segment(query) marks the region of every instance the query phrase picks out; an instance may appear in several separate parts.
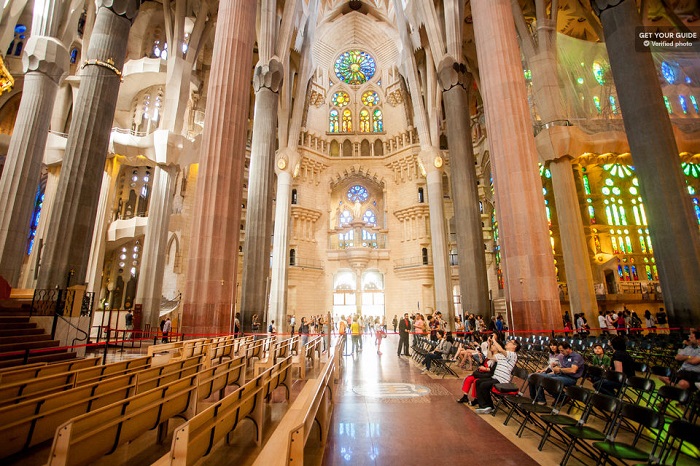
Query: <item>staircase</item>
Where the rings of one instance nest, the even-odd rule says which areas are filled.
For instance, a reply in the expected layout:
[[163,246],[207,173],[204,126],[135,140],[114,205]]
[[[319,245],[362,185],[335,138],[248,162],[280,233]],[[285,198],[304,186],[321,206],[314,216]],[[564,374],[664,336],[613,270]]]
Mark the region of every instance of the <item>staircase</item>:
[[16,366],[25,364],[26,349],[31,351],[26,363],[49,362],[61,361],[75,358],[77,354],[66,349],[59,349],[60,342],[55,340],[34,322],[30,322],[30,313],[31,305],[23,301],[12,299],[0,300],[0,368]]

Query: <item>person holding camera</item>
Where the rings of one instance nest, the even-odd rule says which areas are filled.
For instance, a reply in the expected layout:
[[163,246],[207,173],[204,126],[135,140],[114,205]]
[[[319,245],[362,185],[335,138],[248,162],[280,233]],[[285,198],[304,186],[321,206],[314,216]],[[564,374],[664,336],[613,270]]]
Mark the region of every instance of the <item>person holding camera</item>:
[[490,414],[494,408],[490,392],[493,386],[498,383],[509,383],[511,379],[511,373],[517,362],[517,353],[520,348],[520,343],[514,340],[510,340],[505,344],[505,348],[499,343],[495,334],[492,334],[488,340],[489,350],[492,354],[496,362],[496,367],[492,377],[478,379],[475,381],[477,400],[479,407],[475,412],[478,414]]

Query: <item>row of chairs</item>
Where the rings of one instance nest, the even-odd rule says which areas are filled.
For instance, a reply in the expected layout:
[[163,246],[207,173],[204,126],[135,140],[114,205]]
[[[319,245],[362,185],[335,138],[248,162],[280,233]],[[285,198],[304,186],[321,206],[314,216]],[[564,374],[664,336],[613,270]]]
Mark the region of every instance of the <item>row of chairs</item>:
[[[431,370],[437,375],[442,375],[443,379],[447,375],[458,376],[457,374],[451,366],[455,362],[454,358],[456,354],[458,346],[456,340],[452,345],[449,354],[441,359],[434,359],[431,364]],[[424,362],[426,354],[433,352],[437,346],[437,342],[425,337],[419,335],[415,335],[413,340],[412,351],[412,355],[413,359],[420,363]]]

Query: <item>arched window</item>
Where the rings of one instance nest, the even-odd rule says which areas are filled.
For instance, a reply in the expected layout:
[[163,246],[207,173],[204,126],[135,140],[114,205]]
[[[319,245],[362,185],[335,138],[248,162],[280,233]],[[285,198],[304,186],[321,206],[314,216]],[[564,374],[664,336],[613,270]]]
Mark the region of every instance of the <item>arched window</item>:
[[293,189],[292,192],[291,204],[297,204],[298,200],[297,190],[295,189]]
[[374,143],[374,155],[377,156],[383,156],[384,154],[384,150],[383,152],[384,147],[382,142],[380,139],[376,139]]
[[378,133],[384,131],[383,126],[383,115],[381,109],[377,108],[373,111],[373,126],[372,124],[373,131]]
[[422,248],[421,252],[422,258],[422,264],[424,265],[428,265],[429,263],[428,252],[427,248]]
[[418,190],[418,202],[420,203],[424,203],[424,191],[422,187],[419,187]]
[[295,249],[291,249],[290,251],[289,258],[289,265],[291,266],[295,266],[296,264],[296,253]]
[[71,64],[75,64],[77,62],[78,58],[79,52],[78,48],[73,48],[70,53],[70,62]]
[[368,110],[363,108],[360,112],[359,116],[360,124],[360,132],[370,132],[370,115]]
[[370,149],[370,144],[368,140],[365,139],[361,141],[360,148],[360,156],[363,157],[367,157],[371,156]]
[[371,210],[367,210],[363,216],[363,220],[367,225],[376,226],[376,217],[375,213]]
[[36,233],[38,228],[40,216],[44,200],[46,183],[46,179],[44,176],[38,188],[35,198],[34,207],[31,218],[30,229],[28,238],[27,255],[31,255],[35,241]]
[[11,56],[13,55],[18,57],[21,56],[25,39],[26,39],[26,33],[27,27],[22,24],[16,24],[14,32],[14,37],[9,47],[6,55]]
[[350,202],[364,202],[369,198],[369,194],[366,188],[360,185],[354,185],[348,189],[347,193],[347,197]]
[[352,114],[351,110],[346,108],[347,109],[343,110],[342,117],[342,132],[346,133],[348,132],[352,132]]
[[329,114],[329,132],[332,133],[338,133],[339,131],[339,113],[337,109],[332,109]]
[[341,214],[340,218],[339,223],[341,227],[349,224],[353,220],[353,216],[350,210],[345,209]]

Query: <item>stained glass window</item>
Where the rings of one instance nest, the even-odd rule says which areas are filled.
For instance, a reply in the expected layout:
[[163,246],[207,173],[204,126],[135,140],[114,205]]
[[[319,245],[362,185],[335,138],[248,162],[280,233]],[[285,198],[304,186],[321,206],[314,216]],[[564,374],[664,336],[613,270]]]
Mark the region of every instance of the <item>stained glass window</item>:
[[692,104],[696,113],[696,114],[700,113],[700,109],[698,105],[697,101],[694,95],[691,95],[690,98]]
[[340,55],[336,61],[334,69],[337,77],[344,82],[348,84],[357,85],[365,83],[374,76],[376,69],[376,65],[374,59],[366,52],[355,50],[351,50]]
[[366,224],[371,225],[376,225],[376,216],[373,211],[369,210],[367,210],[363,216],[363,220]]
[[694,177],[695,178],[700,178],[700,167],[698,164],[688,163],[684,162],[683,164],[682,162],[682,169],[685,175]]
[[380,99],[378,94],[374,91],[367,91],[362,95],[361,100],[363,104],[364,105],[370,107],[381,104],[380,103]]
[[373,131],[376,132],[383,132],[383,115],[381,110],[377,108],[373,112]]
[[664,61],[661,65],[661,71],[664,78],[669,84],[674,84],[677,78],[676,70],[673,66],[668,63]]
[[368,191],[363,186],[359,185],[355,185],[350,187],[347,193],[347,198],[352,202],[363,202],[367,200],[369,196]]
[[348,210],[344,210],[341,214],[340,219],[340,225],[341,227],[350,223],[353,219],[352,213]]
[[600,98],[597,96],[593,96],[593,98],[594,104],[598,114],[602,113],[602,109],[600,101]]
[[352,112],[348,109],[347,108],[343,111],[342,116],[342,132],[352,132]]
[[666,108],[669,114],[673,114],[673,110],[671,106],[670,102],[667,96],[665,96],[663,97]]
[[609,95],[609,100],[613,114],[617,114],[618,112],[615,97],[611,95],[610,97]]
[[329,114],[329,132],[334,133],[340,132],[339,131],[339,114],[338,110],[334,109],[332,109]]
[[688,112],[688,107],[687,102],[685,96],[681,95],[679,96],[679,100],[681,107],[681,108],[684,114],[687,114]]
[[598,62],[594,62],[592,66],[593,73],[594,77],[598,83],[598,84],[602,86],[606,83],[605,79],[605,75],[606,73],[605,68],[602,64]]
[[360,118],[359,116],[360,124],[360,132],[370,132],[370,115],[368,110],[363,108],[360,112]]
[[333,94],[332,101],[333,105],[340,107],[344,107],[344,106],[348,105],[350,98],[347,92],[341,91],[340,91]]
[[34,208],[31,219],[29,235],[28,240],[27,251],[27,255],[30,255],[33,249],[34,244],[37,230],[38,228],[41,211],[43,206],[44,196],[44,187],[43,182],[39,188],[35,198]]

